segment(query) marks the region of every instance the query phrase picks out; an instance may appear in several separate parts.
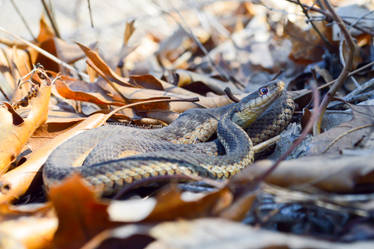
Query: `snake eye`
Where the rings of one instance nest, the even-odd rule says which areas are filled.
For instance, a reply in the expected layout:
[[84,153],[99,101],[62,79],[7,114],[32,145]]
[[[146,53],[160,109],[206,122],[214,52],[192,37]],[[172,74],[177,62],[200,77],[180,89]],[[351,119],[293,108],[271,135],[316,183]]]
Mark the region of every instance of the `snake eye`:
[[263,87],[259,89],[259,93],[262,97],[262,95],[266,95],[268,92],[268,88],[267,87]]

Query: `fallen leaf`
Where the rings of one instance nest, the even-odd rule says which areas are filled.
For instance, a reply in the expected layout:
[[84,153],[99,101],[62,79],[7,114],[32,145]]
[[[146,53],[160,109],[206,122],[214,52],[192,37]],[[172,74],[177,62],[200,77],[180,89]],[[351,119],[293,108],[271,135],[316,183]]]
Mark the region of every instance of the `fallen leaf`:
[[[289,56],[294,61],[300,64],[307,64],[321,60],[322,56],[324,52],[323,45],[323,41],[321,38],[313,28],[309,28],[308,30],[304,30],[290,21],[288,21],[284,28],[285,33],[292,43],[292,49]],[[325,24],[321,22],[315,22],[319,31],[325,36],[327,36],[331,41],[331,30],[327,28]]]
[[[54,217],[44,217],[31,216],[27,217],[19,217],[21,218],[0,222],[0,232],[17,240],[26,248],[32,249],[47,248],[51,247],[54,234],[57,228],[57,219]],[[2,248],[8,248],[7,246]]]
[[67,132],[59,135],[42,146],[36,151],[31,154],[23,164],[0,177],[0,203],[8,202],[19,197],[20,195],[24,194],[30,185],[36,174],[40,168],[44,163],[55,148],[63,142],[86,129],[97,127],[103,124],[107,120],[108,116],[104,114],[94,114]]
[[[96,195],[92,189],[87,186],[78,175],[74,175],[64,180],[59,186],[52,186],[48,193],[56,212],[59,223],[54,239],[54,243],[57,248],[79,248],[96,235],[105,229],[113,227],[117,224],[109,220],[109,216],[107,212],[108,204],[98,200]],[[69,195],[69,199],[65,197]]]
[[63,97],[67,99],[71,99],[81,101],[85,101],[93,103],[100,105],[115,105],[119,106],[123,105],[123,101],[120,97],[121,102],[110,97],[100,86],[95,83],[88,83],[82,80],[76,80],[72,78],[65,76],[61,76],[61,79],[57,79],[55,83],[55,87],[58,93]]
[[[49,100],[51,91],[51,83],[50,79],[46,78],[45,79],[39,78],[38,73],[42,73],[38,69],[34,75],[33,73],[34,80],[40,84],[40,87],[37,87],[36,92],[36,96],[31,96],[27,104],[30,109],[28,114],[20,124],[16,125],[12,114],[4,106],[0,108],[0,114],[2,122],[0,137],[1,142],[0,147],[0,172],[3,173],[7,170],[11,162],[14,161],[32,134],[40,125],[46,121],[47,117]],[[43,72],[43,77],[47,77]]]
[[[373,164],[374,156],[369,154],[356,156],[326,155],[302,157],[297,159],[289,160],[281,162],[277,168],[265,180],[267,183],[295,189],[301,189],[314,187],[328,192],[345,193],[352,192],[360,185],[370,185],[374,184],[373,172],[374,168]],[[274,163],[269,160],[263,160],[254,163],[251,167],[246,168],[233,178],[239,177],[246,178],[250,181],[266,172]]]
[[124,86],[134,86],[128,82],[128,80],[120,76],[113,71],[105,62],[99,55],[97,52],[80,43],[77,42],[78,45],[82,50],[88,58],[96,67],[103,74],[110,80]]
[[368,136],[372,132],[374,124],[374,106],[358,106],[352,105],[352,120],[343,123],[312,138],[311,142],[308,144],[309,148],[308,155],[318,155],[322,153],[326,152],[334,154],[339,153],[342,149],[354,148],[354,144],[360,139],[364,136]]
[[101,233],[96,236],[80,249],[107,249],[124,248],[139,249],[148,248],[147,245],[156,240],[148,234],[149,226],[133,225],[128,225],[121,227],[108,230]]
[[158,194],[156,198],[157,200],[156,204],[152,211],[144,220],[144,222],[166,221],[181,218],[191,219],[192,218],[204,217],[214,215],[226,207],[231,203],[232,199],[231,193],[228,189],[224,188],[214,192],[209,193],[198,199],[193,201],[186,201],[181,198],[181,193],[174,188],[170,188]]
[[199,249],[203,247],[207,248],[224,249],[228,248],[243,249],[254,248],[252,249],[281,248],[289,248],[306,249],[310,248],[321,249],[329,248],[348,249],[354,248],[367,249],[372,248],[373,244],[371,241],[365,242],[346,243],[332,242],[302,236],[269,231],[262,229],[251,227],[240,223],[217,219],[210,219],[206,218],[189,221],[182,220],[174,222],[165,222],[157,225],[150,229],[149,234],[157,240],[146,247],[151,249],[162,248]]

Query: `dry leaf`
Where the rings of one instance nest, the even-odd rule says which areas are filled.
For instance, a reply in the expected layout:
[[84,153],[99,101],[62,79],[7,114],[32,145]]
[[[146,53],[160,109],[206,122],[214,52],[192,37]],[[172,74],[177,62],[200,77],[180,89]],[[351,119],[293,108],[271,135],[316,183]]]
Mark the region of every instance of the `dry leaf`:
[[[355,147],[355,143],[359,141],[364,136],[368,136],[372,132],[374,124],[374,106],[365,106],[352,106],[352,120],[343,123],[319,135],[312,138],[312,140],[308,146],[310,147],[308,155],[318,155],[326,151],[334,154],[338,153],[344,149],[350,149]],[[337,138],[341,138],[337,140]]]
[[[307,64],[321,60],[322,56],[324,52],[323,48],[323,44],[320,36],[316,32],[313,28],[304,31],[301,28],[290,21],[288,21],[284,29],[284,30],[287,35],[291,40],[292,44],[292,49],[290,55],[289,55],[291,59],[300,64]],[[331,39],[331,30],[327,28],[325,24],[321,22],[315,23],[317,25],[320,32]]]
[[28,105],[30,109],[29,113],[22,123],[18,125],[14,125],[14,119],[8,109],[3,106],[0,110],[0,114],[2,122],[0,137],[1,142],[0,147],[0,172],[3,173],[7,170],[11,162],[14,161],[32,134],[40,125],[46,121],[47,117],[49,100],[51,91],[50,80],[46,78],[42,80],[34,73],[34,79],[42,85],[36,90],[36,96],[30,98]]
[[[297,189],[309,189],[313,187],[329,192],[335,192],[340,193],[353,192],[358,185],[363,184],[374,185],[373,173],[374,167],[372,163],[374,160],[374,156],[369,154],[354,156],[340,156],[342,155],[329,156],[325,155],[306,157],[281,162],[271,175],[264,180],[269,183],[285,187]],[[245,169],[232,179],[237,177],[246,178],[250,181],[263,174],[272,166],[273,162],[269,160],[264,160],[254,163],[252,166]]]
[[174,222],[167,222],[159,224],[152,228],[148,233],[157,240],[151,244],[146,248],[150,249],[163,248],[194,249],[206,248],[223,249],[231,248],[240,249],[253,249],[284,248],[306,249],[310,248],[321,249],[331,248],[342,249],[367,249],[372,248],[373,244],[371,241],[366,242],[346,243],[332,242],[305,237],[297,235],[278,233],[248,226],[240,223],[217,219],[198,219],[191,221],[186,221],[182,220]]
[[[57,228],[57,219],[54,217],[43,217],[31,216],[29,217],[23,217],[16,219],[5,221],[0,223],[0,233],[20,241],[25,248],[31,249],[50,248],[52,244],[52,240],[55,232]],[[1,247],[4,248],[9,248],[7,247]]]
[[77,42],[78,45],[82,50],[88,58],[98,70],[97,72],[103,76],[105,76],[110,80],[124,86],[134,86],[128,82],[128,80],[120,76],[113,71],[104,61],[99,55],[96,51],[94,51],[88,47],[87,47],[82,44]]
[[143,220],[147,222],[164,221],[177,219],[180,218],[193,218],[209,216],[216,214],[224,208],[231,204],[232,198],[231,194],[229,190],[225,188],[219,190],[215,192],[210,193],[194,201],[184,201],[181,197],[181,193],[174,188],[170,188],[158,194],[157,198],[157,202],[152,212]]
[[40,168],[44,163],[47,159],[50,153],[59,145],[68,139],[77,134],[83,130],[92,128],[97,127],[103,124],[109,116],[102,114],[94,114],[67,132],[60,135],[56,137],[41,147],[36,151],[32,153],[22,165],[8,172],[0,177],[0,203],[8,202],[16,198],[25,193]]
[[[108,204],[98,201],[94,192],[82,180],[78,175],[73,175],[62,182],[60,185],[51,187],[49,191],[49,196],[56,211],[59,223],[54,239],[54,243],[57,248],[79,248],[86,242],[103,230],[112,227],[116,225],[116,223],[110,221],[107,211]],[[69,199],[65,197],[69,195]]]
[[93,103],[100,105],[115,105],[119,106],[123,105],[123,99],[121,98],[114,99],[109,96],[98,84],[94,83],[88,83],[82,80],[76,80],[72,78],[65,76],[61,76],[61,80],[57,79],[55,83],[55,87],[58,93],[63,97],[67,99],[71,99],[81,101],[85,101]]

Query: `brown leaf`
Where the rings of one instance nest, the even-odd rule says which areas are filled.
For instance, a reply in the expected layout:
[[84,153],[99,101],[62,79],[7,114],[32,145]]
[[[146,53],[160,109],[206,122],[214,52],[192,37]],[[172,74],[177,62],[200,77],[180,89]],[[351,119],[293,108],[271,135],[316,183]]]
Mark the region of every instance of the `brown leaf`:
[[11,237],[21,242],[24,248],[30,248],[34,249],[43,248],[50,248],[52,244],[52,240],[57,227],[57,219],[54,217],[45,217],[32,216],[28,217],[22,217],[18,219],[14,219],[3,222],[0,223],[0,233]]
[[148,227],[143,226],[129,225],[105,231],[96,236],[80,249],[111,249],[122,248],[141,249],[148,248],[147,245],[156,240],[148,234]]
[[318,155],[326,151],[329,153],[338,153],[344,149],[350,149],[355,147],[355,143],[359,140],[364,136],[368,136],[372,132],[373,128],[374,120],[374,106],[356,106],[352,105],[352,120],[343,123],[317,136],[313,137],[309,145],[310,149],[307,155]]
[[232,196],[229,190],[225,188],[197,197],[193,196],[192,201],[182,197],[182,193],[173,185],[168,187],[157,195],[155,199],[151,198],[144,200],[117,201],[110,204],[109,212],[111,220],[125,222],[156,222],[172,220],[183,218],[189,219],[193,218],[218,215],[217,214],[232,203]]
[[0,181],[0,203],[7,202],[19,197],[21,195],[26,192],[37,172],[47,159],[50,153],[59,145],[65,141],[83,130],[92,128],[97,127],[104,123],[108,116],[103,114],[94,114],[67,132],[59,135],[42,146],[39,149],[32,153],[22,165],[12,170],[1,176]]
[[44,15],[42,15],[39,22],[39,33],[37,39],[38,42],[41,43],[54,37],[55,37],[54,33],[52,29],[47,23],[45,19]]
[[[98,201],[95,194],[92,189],[85,184],[78,175],[74,175],[63,181],[60,185],[51,187],[49,191],[49,196],[56,211],[59,222],[58,228],[55,235],[54,241],[56,248],[79,248],[86,242],[103,230],[115,226],[116,223],[110,221],[107,211],[108,204],[103,202]],[[65,197],[69,195],[69,199]]]
[[82,50],[88,58],[99,71],[98,73],[101,73],[108,78],[108,79],[117,83],[124,86],[134,86],[128,82],[128,80],[120,76],[113,71],[105,62],[100,56],[97,52],[89,48],[78,42],[77,43],[78,45]]
[[129,40],[133,34],[135,30],[135,25],[134,27],[135,20],[131,20],[131,21],[126,22],[126,25],[124,35],[124,44],[127,45]]
[[[236,94],[240,93],[232,82],[226,82],[209,77],[203,74],[199,74],[194,72],[179,69],[175,71],[176,78],[176,82],[179,87],[185,87],[192,84],[193,83],[200,82],[216,93],[223,95],[225,94],[224,90],[227,86],[228,87]],[[197,91],[196,92],[200,93],[203,91]]]
[[[290,21],[288,21],[284,29],[287,35],[291,39],[292,45],[292,50],[289,56],[291,59],[300,64],[307,64],[321,60],[322,56],[324,52],[323,47],[324,47],[321,39],[314,29],[310,29],[305,31]],[[318,24],[318,28],[323,34],[331,39],[331,29],[329,29],[322,23],[316,23],[317,26]]]
[[116,100],[110,97],[98,84],[94,83],[88,83],[82,80],[78,80],[65,76],[61,76],[61,80],[59,79],[55,80],[55,85],[56,89],[61,96],[67,99],[71,99],[81,101],[85,101],[93,103],[100,105],[115,105],[119,106],[123,105],[123,100],[121,101],[117,98]]
[[134,75],[130,76],[130,79],[134,81],[135,81],[135,85],[141,86],[143,88],[159,90],[163,90],[163,86],[161,80],[158,79],[152,75],[146,74],[148,75]]
[[39,82],[40,87],[37,87],[36,96],[28,100],[29,114],[24,118],[24,122],[16,125],[11,113],[7,108],[0,108],[0,115],[2,122],[0,137],[0,172],[2,173],[6,171],[11,163],[17,156],[33,133],[47,118],[49,100],[51,91],[50,80],[46,78],[41,80],[36,72],[33,76],[35,81]]
[[344,249],[359,248],[363,248],[367,249],[372,248],[372,241],[363,242],[363,241],[348,243],[332,242],[304,236],[281,233],[276,233],[272,231],[250,226],[236,222],[229,221],[221,219],[198,219],[190,221],[181,220],[173,222],[167,222],[161,223],[151,228],[149,234],[157,240],[151,244],[152,248],[167,248],[190,249],[212,248],[219,249],[235,248],[236,249],[250,249],[291,248],[304,249],[313,248],[317,249],[334,248]]
[[209,216],[217,214],[221,210],[231,204],[232,198],[231,194],[229,190],[225,188],[219,190],[208,194],[197,200],[193,201],[184,201],[181,197],[181,193],[177,189],[172,187],[160,193],[157,197],[157,201],[156,205],[152,211],[144,220],[144,222],[148,222],[163,221],[172,220],[180,218],[185,218],[189,219],[193,218]]
[[[160,110],[169,110],[169,103],[165,102],[156,102],[159,100],[167,100],[171,98],[164,96],[160,93],[158,97],[151,96],[141,93],[146,89],[119,87],[122,93],[126,97],[126,101],[108,86],[105,81],[100,81],[93,83],[88,83],[84,81],[80,80],[76,80],[72,78],[65,76],[61,76],[62,80],[56,80],[55,87],[59,94],[65,98],[70,99],[89,102],[94,103],[100,105],[110,105],[123,106],[124,104],[128,104],[140,102],[145,101],[155,100],[155,103],[141,104],[135,106],[132,108],[139,111]],[[136,91],[138,96],[145,97],[143,98],[135,98],[128,94],[127,90],[133,91],[132,90]]]
[[9,94],[9,100],[14,92],[17,87],[17,83],[18,79],[30,72],[32,67],[29,63],[30,59],[30,55],[25,51],[14,47],[15,48],[1,48],[0,53],[0,60],[1,72],[4,76],[6,80],[7,84],[2,84],[2,88]]
[[[284,161],[265,179],[265,182],[285,187],[291,187],[294,189],[300,189],[314,187],[324,191],[342,193],[350,192],[354,191],[356,186],[360,184],[374,184],[373,174],[374,170],[373,166],[374,156],[369,154],[362,154],[364,155],[352,156],[333,155],[313,156],[304,157],[292,160]],[[272,166],[273,162],[269,160],[263,160],[255,163],[238,174],[238,176],[245,177],[250,181],[253,179],[262,175]]]

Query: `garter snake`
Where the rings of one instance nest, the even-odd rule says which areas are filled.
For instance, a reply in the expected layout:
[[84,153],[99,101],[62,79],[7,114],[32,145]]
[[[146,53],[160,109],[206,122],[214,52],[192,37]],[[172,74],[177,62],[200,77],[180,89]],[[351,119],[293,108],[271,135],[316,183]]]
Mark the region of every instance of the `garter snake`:
[[[248,95],[239,102],[222,107],[209,109],[194,109],[186,111],[167,127],[156,129],[142,129],[117,125],[108,125],[86,131],[75,136],[58,147],[49,157],[43,169],[43,177],[47,186],[57,183],[76,171],[90,184],[96,187],[99,192],[106,195],[117,191],[126,184],[153,176],[182,174],[203,176],[216,179],[227,178],[235,174],[252,163],[254,157],[253,144],[277,134],[286,127],[292,116],[294,107],[293,102],[284,91],[284,83],[280,81],[275,83],[271,83]],[[212,141],[207,140],[217,133],[217,138]],[[256,120],[257,125],[252,125]]]

